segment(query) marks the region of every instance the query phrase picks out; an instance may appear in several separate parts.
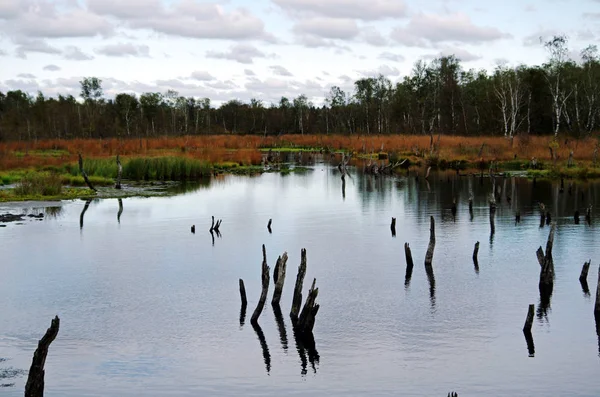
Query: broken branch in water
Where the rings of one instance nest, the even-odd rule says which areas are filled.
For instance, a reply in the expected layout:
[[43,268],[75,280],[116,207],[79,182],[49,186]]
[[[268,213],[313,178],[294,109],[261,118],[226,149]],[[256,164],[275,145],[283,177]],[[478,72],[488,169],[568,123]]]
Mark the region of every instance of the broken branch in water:
[[258,324],[258,319],[264,307],[265,302],[267,297],[270,278],[269,273],[270,269],[267,264],[266,253],[266,249],[263,243],[262,250],[263,254],[262,271],[262,289],[260,297],[256,308],[251,318],[251,324]]
[[302,303],[302,292],[303,282],[306,272],[307,264],[306,253],[306,249],[303,248],[301,251],[301,262],[298,268],[297,278],[296,280],[292,304],[290,315],[293,321],[296,321],[300,312],[300,308]]
[[279,305],[284,284],[285,277],[286,273],[286,266],[288,258],[287,252],[284,252],[283,255],[278,258],[275,268],[274,274],[275,286],[273,295],[272,300],[272,305]]
[[91,190],[95,191],[96,192],[97,190],[91,183],[83,167],[83,160],[80,152],[78,155],[78,157],[79,169],[83,177],[85,182]]

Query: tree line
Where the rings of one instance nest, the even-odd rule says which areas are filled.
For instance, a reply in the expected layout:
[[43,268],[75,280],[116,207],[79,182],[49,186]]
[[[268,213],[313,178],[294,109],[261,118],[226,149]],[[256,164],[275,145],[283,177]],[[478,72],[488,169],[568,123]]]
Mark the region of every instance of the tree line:
[[416,62],[410,74],[394,84],[384,76],[362,78],[354,82],[354,92],[345,92],[339,87],[333,85],[322,106],[315,106],[304,94],[292,99],[284,97],[277,103],[268,105],[257,99],[252,99],[247,103],[234,99],[214,108],[209,98],[185,97],[170,89],[167,93],[151,92],[136,95],[121,93],[110,99],[104,98],[101,79],[86,76],[81,82],[80,100],[72,96],[45,97],[41,91],[34,97],[20,90],[0,92],[0,140],[20,140],[123,137],[148,137],[191,134],[262,134],[267,135],[295,133],[302,134],[431,134],[482,135],[551,134],[566,133],[580,136],[596,131],[600,119],[600,60],[596,46],[590,45],[581,52],[581,61],[569,59],[568,40],[567,36],[555,36],[546,42],[541,42],[548,54],[547,62],[539,66],[522,65],[515,67],[500,64],[491,72],[484,70],[465,70],[456,56],[442,56],[429,62],[422,60]]

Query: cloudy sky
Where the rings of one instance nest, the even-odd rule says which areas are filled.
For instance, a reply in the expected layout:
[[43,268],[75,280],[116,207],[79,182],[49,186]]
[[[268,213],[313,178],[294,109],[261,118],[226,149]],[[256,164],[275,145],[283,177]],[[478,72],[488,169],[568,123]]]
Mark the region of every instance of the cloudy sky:
[[547,38],[554,34],[567,34],[573,57],[588,44],[596,44],[600,36],[600,0],[507,0],[503,1],[453,0],[0,0],[0,91],[21,89],[34,94],[39,90],[48,95],[65,94],[79,95],[79,82],[84,75],[102,78],[106,97],[112,97],[116,92],[178,91],[180,95],[211,98],[214,104],[231,99],[259,98],[267,104],[285,96],[292,98],[303,93],[318,104],[333,84],[350,91],[356,78],[382,73],[395,82],[409,73],[415,61],[453,53],[462,60],[464,69],[492,69],[498,62],[542,64],[547,56],[539,40],[540,36]]

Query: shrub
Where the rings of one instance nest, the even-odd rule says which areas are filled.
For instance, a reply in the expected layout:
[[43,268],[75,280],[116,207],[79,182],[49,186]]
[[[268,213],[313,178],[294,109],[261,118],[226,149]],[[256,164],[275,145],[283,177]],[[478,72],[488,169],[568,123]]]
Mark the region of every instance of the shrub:
[[60,176],[53,173],[43,172],[45,173],[27,173],[16,185],[14,191],[17,196],[56,196],[61,194],[62,190],[62,185]]

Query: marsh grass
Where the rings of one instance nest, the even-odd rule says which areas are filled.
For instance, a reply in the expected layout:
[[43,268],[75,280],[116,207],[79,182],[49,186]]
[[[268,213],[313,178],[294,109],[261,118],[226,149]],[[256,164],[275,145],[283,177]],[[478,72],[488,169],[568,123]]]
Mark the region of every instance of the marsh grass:
[[57,196],[61,194],[62,190],[62,184],[61,177],[57,174],[45,172],[40,173],[36,172],[31,172],[24,175],[14,188],[14,194],[18,196]]

